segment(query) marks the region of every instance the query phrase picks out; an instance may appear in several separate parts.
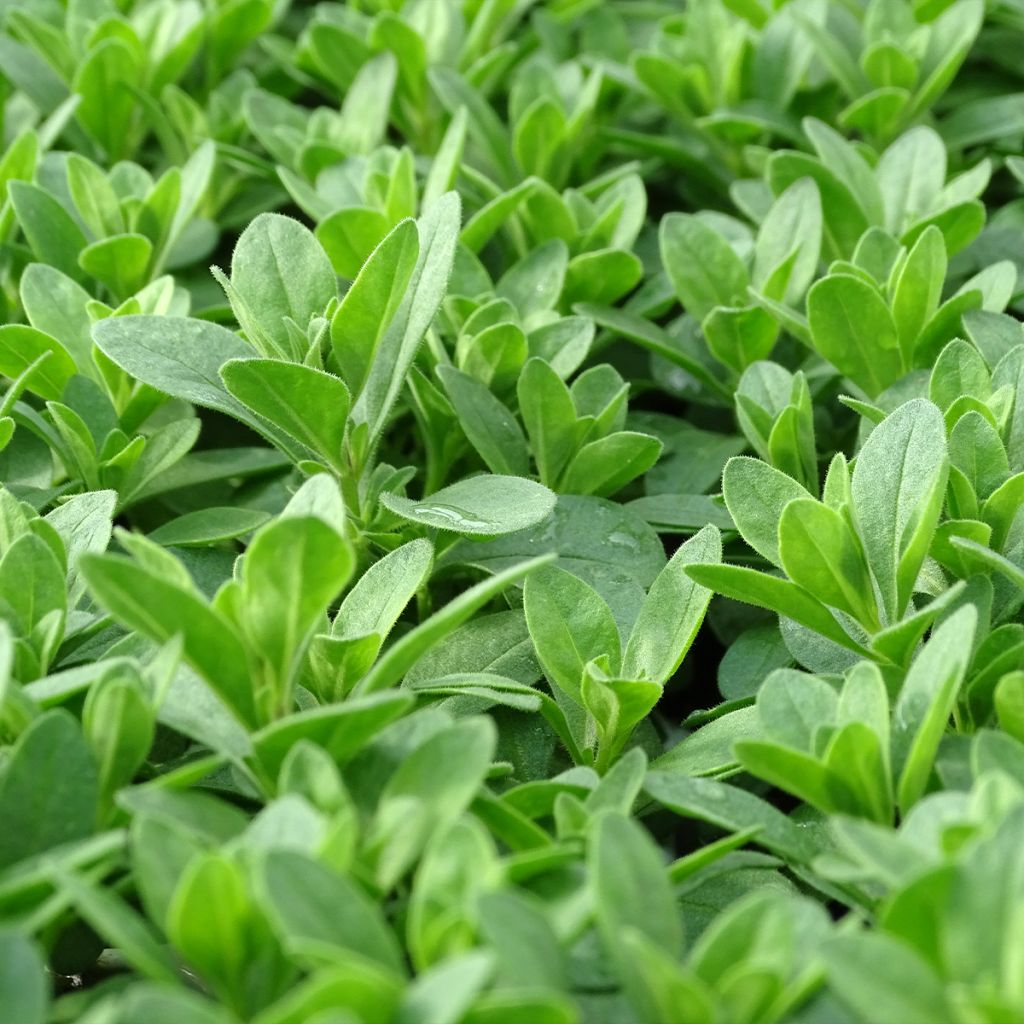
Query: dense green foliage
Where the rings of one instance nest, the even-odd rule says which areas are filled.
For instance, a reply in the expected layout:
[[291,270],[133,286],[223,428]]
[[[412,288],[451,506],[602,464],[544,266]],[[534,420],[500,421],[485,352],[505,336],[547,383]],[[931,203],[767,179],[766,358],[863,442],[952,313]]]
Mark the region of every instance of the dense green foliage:
[[0,0],[0,1019],[7,1024],[992,1024],[1024,1020],[1024,327],[1024,78],[1023,0],[251,0]]

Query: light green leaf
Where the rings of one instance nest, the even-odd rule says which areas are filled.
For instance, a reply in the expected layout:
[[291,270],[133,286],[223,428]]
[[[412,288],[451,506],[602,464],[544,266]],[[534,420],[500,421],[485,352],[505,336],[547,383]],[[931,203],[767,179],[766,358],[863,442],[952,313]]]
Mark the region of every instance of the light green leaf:
[[750,278],[744,263],[725,239],[713,228],[695,216],[672,212],[662,219],[659,230],[659,240],[662,261],[676,294],[689,314],[702,321],[715,306],[735,306],[745,301]]
[[468,589],[396,642],[359,683],[354,692],[358,695],[368,694],[397,684],[423,655],[471,617],[478,610],[507,587],[554,560],[554,555],[543,555],[511,566]]
[[939,745],[952,713],[969,662],[977,620],[977,610],[968,603],[940,624],[914,660],[894,708],[892,739],[894,770],[898,779],[898,801],[903,814],[925,794]]
[[756,551],[777,567],[782,565],[779,547],[779,523],[783,510],[789,502],[809,498],[807,490],[791,477],[760,460],[743,456],[730,458],[725,467],[722,480],[726,506],[743,539]]
[[893,315],[877,290],[861,279],[845,274],[833,273],[819,281],[809,291],[807,301],[808,320],[814,348],[842,373],[848,376],[872,398],[876,396],[904,373],[906,368]]
[[238,317],[240,324],[256,345],[260,337],[268,337],[279,353],[292,352],[293,344],[285,321],[290,319],[304,336],[311,317],[323,313],[328,302],[337,296],[336,277],[325,252],[311,232],[293,218],[267,213],[260,215],[249,224],[240,236],[232,256],[231,269],[231,287],[244,303],[246,315]]
[[687,566],[720,562],[722,553],[720,534],[716,527],[709,525],[679,547],[652,585],[627,642],[623,657],[622,674],[628,678],[652,680],[664,686],[678,669],[697,634],[712,595],[711,591],[695,582],[686,572]]
[[[286,516],[258,530],[245,555],[240,572],[241,625],[250,644],[269,664],[278,691],[269,699],[286,700],[289,695],[287,689],[307,644],[329,605],[347,583],[354,568],[355,559],[349,543],[323,520],[309,516]],[[278,711],[291,710],[278,704]]]
[[165,643],[178,635],[182,636],[184,656],[244,724],[252,726],[257,722],[253,682],[244,645],[231,623],[205,603],[196,593],[162,579],[123,556],[87,555],[81,559],[81,570],[94,596],[120,622],[158,643]]
[[922,398],[904,404],[875,428],[856,459],[851,484],[854,521],[872,573],[880,591],[881,607],[890,625],[904,612],[939,517],[947,474],[945,426],[938,408]]
[[[395,937],[377,904],[369,898],[358,884],[305,855],[289,850],[272,850],[264,857],[258,871],[259,897],[281,941],[299,952],[307,941],[335,947],[351,956],[364,957],[398,974],[404,974],[403,959]],[[343,907],[344,913],[336,912]]]
[[54,401],[60,400],[68,382],[77,371],[75,362],[58,340],[33,327],[16,324],[0,325],[0,373],[12,379],[16,379],[34,364],[39,363],[24,382],[28,390],[42,398]]
[[404,385],[407,372],[443,298],[453,263],[459,225],[460,202],[456,193],[448,193],[427,210],[417,223],[419,239],[419,256],[408,281],[401,304],[377,348],[364,387],[355,403],[352,413],[354,422],[367,424],[370,445],[376,441],[384,427],[393,405]]
[[78,724],[67,710],[50,710],[34,720],[11,749],[0,780],[0,813],[6,826],[0,834],[0,868],[6,869],[20,861],[90,836],[95,828],[98,796],[97,769]]
[[340,373],[354,396],[361,393],[379,348],[398,311],[421,250],[416,223],[407,219],[397,225],[371,253],[339,305],[331,321],[331,343]]
[[487,475],[471,477],[442,489],[419,501],[414,501],[400,495],[385,492],[381,496],[381,503],[392,512],[411,522],[467,535],[498,536],[535,526],[550,516],[555,504],[555,494],[542,485],[522,477]]
[[270,359],[233,359],[222,365],[220,375],[229,393],[250,410],[275,425],[340,471],[344,466],[342,455],[350,405],[349,391],[341,380],[326,372],[307,366]]
[[587,663],[600,656],[608,657],[612,673],[617,673],[620,660],[620,636],[614,619],[606,603],[594,589],[578,577],[554,565],[531,574],[524,588],[524,607],[532,641],[547,676],[558,689],[578,703],[584,668]]
[[467,438],[493,473],[521,476],[527,476],[529,472],[529,454],[522,430],[509,409],[481,381],[451,366],[438,366],[438,373]]
[[0,934],[0,1004],[11,1019],[19,1024],[44,1024],[48,1017],[50,1000],[50,989],[44,960],[36,944],[21,932],[6,928]]
[[811,593],[824,603],[848,613],[870,629],[877,628],[878,622],[872,591],[872,583],[860,542],[844,517],[831,508],[809,497],[791,501],[784,507],[779,522],[779,549],[783,567],[791,580]]

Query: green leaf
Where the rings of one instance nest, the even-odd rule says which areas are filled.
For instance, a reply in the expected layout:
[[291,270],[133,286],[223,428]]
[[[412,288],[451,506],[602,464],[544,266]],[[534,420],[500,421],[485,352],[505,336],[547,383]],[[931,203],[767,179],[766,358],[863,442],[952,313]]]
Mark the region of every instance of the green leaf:
[[822,163],[844,182],[856,198],[871,223],[877,223],[883,216],[883,202],[874,176],[872,167],[859,150],[834,129],[824,122],[813,117],[803,119],[802,126]]
[[732,833],[757,828],[757,843],[797,863],[805,863],[819,853],[818,844],[798,825],[769,803],[749,792],[714,780],[689,778],[668,772],[650,770],[644,782],[644,790],[656,801],[678,814],[707,821]]
[[569,264],[569,256],[566,244],[559,239],[553,239],[535,248],[514,265],[501,277],[495,289],[497,295],[510,301],[526,323],[534,315],[553,309],[562,293]]
[[381,495],[381,503],[392,512],[412,522],[465,535],[498,536],[533,527],[547,519],[555,506],[555,495],[543,485],[521,477],[480,475],[450,485],[419,501],[414,501],[403,496],[386,492]]
[[568,263],[562,298],[568,306],[578,303],[611,304],[632,290],[643,278],[643,264],[635,254],[624,249],[607,248],[574,256]]
[[406,605],[427,580],[433,566],[433,549],[429,541],[420,539],[404,544],[373,564],[360,578],[345,597],[333,622],[332,634],[341,637],[353,637],[371,634],[378,635],[383,643]]
[[136,108],[135,90],[141,83],[142,69],[132,49],[124,40],[109,36],[93,49],[79,66],[73,84],[74,92],[82,98],[76,110],[77,119],[104,150],[111,162],[123,155],[132,132],[132,116]]
[[11,750],[0,778],[0,812],[7,826],[0,835],[0,868],[8,868],[22,860],[88,837],[93,832],[97,812],[98,792],[97,769],[77,723],[67,710],[50,710],[34,720]]
[[398,311],[421,251],[416,222],[406,220],[397,225],[370,254],[359,270],[351,286],[342,299],[331,321],[331,343],[340,373],[354,396],[361,393],[383,340]]
[[627,484],[652,468],[663,450],[662,442],[655,437],[634,431],[617,431],[583,446],[573,458],[565,474],[562,489],[570,493],[593,494],[606,497],[614,495]]
[[[735,746],[736,757],[743,769],[758,778],[795,795],[799,799],[822,811],[853,810],[853,800],[841,778],[837,777],[818,759],[801,751],[768,742],[753,740],[741,740]],[[840,799],[834,799],[833,790],[840,790]]]
[[329,373],[296,363],[288,363],[271,359],[234,359],[225,363],[219,372],[229,393],[250,410],[275,425],[339,470],[343,467],[342,454],[351,400],[348,390],[343,382]]
[[[287,686],[298,667],[298,662],[328,606],[347,583],[354,569],[355,559],[349,543],[323,520],[309,516],[285,516],[262,528],[253,539],[242,562],[240,575],[241,625],[250,645],[268,664],[276,691],[269,698],[279,702],[288,698]],[[274,705],[279,711],[288,710],[279,703]]]
[[528,350],[527,339],[521,328],[512,323],[495,323],[485,328],[470,338],[463,349],[460,360],[460,367],[480,380],[494,391],[503,394],[510,390],[527,358]]
[[451,366],[438,366],[438,374],[459,420],[459,424],[472,445],[491,471],[497,474],[524,476],[529,474],[529,454],[522,430],[508,408],[479,380]]
[[457,819],[469,804],[483,781],[493,755],[496,738],[494,725],[489,718],[473,717],[458,722],[436,733],[412,751],[391,776],[381,794],[375,817],[367,834],[366,851],[372,862],[378,883],[389,890],[418,858],[430,837]]
[[872,584],[860,542],[845,518],[829,507],[809,497],[790,501],[785,506],[779,521],[779,549],[783,567],[792,581],[812,593],[823,603],[848,613],[870,629],[877,628],[878,620],[872,593]]
[[448,193],[427,210],[417,223],[419,239],[419,256],[408,281],[401,304],[377,348],[364,388],[359,395],[352,410],[353,422],[367,424],[370,444],[375,442],[383,429],[393,405],[404,385],[407,372],[442,300],[453,263],[458,232],[460,203],[456,193]]
[[938,521],[947,475],[945,428],[939,409],[927,400],[916,399],[904,404],[874,429],[856,459],[851,484],[854,521],[880,594],[882,608],[889,624],[894,623],[905,610]]
[[132,499],[133,503],[158,495],[171,493],[203,484],[266,476],[287,467],[289,461],[287,457],[265,446],[205,450],[193,452],[175,462],[170,468],[153,475]]
[[608,606],[598,593],[580,578],[554,565],[531,574],[524,587],[524,607],[531,638],[546,675],[555,686],[577,703],[581,703],[580,686],[586,664],[596,658],[606,656],[613,672],[618,672],[621,642],[617,626]]
[[162,525],[148,535],[150,539],[165,546],[184,547],[202,547],[245,536],[262,526],[270,517],[266,512],[241,508],[224,508],[210,507],[182,515]]
[[395,643],[358,684],[355,691],[356,695],[365,695],[397,684],[405,673],[428,651],[506,588],[553,560],[552,555],[544,555],[525,561],[519,562],[468,589]]
[[904,943],[883,933],[834,936],[824,949],[829,981],[841,999],[865,1020],[891,1019],[913,1024],[927,1024],[950,1017],[951,1012],[941,980],[920,956]]
[[712,595],[711,591],[694,582],[687,572],[687,566],[720,562],[722,551],[720,535],[716,527],[709,525],[681,545],[653,583],[628,640],[623,657],[622,674],[631,679],[648,679],[664,686],[677,670],[695,638]]
[[[306,943],[338,948],[349,955],[368,959],[400,975],[404,973],[404,964],[398,944],[379,907],[362,890],[359,885],[303,854],[288,850],[272,850],[263,858],[258,871],[259,897],[280,939],[286,946],[300,952]],[[344,914],[336,913],[343,906]]]
[[569,389],[548,363],[536,357],[528,360],[519,378],[517,389],[521,412],[541,480],[549,486],[555,486],[576,450],[578,432],[576,411]]
[[931,209],[937,196],[945,181],[947,162],[946,152],[940,137],[933,129],[923,125],[912,129],[901,136],[882,154],[876,173],[883,196],[887,228],[898,237],[912,223]]
[[815,736],[818,729],[829,726],[836,720],[839,702],[835,689],[831,685],[817,677],[789,669],[782,669],[773,672],[765,678],[758,693],[756,706],[766,738],[785,746],[813,754],[817,753]]
[[14,324],[0,326],[0,372],[13,380],[25,373],[30,367],[35,366],[25,379],[25,388],[42,398],[55,401],[61,398],[70,379],[77,371],[76,364],[67,351],[56,339],[33,327]]
[[808,320],[814,348],[842,373],[849,377],[873,398],[903,374],[906,368],[893,315],[876,289],[857,277],[834,273],[816,283],[809,291],[807,301]]
[[[120,489],[120,504],[126,507],[150,488],[159,488],[167,485],[169,472],[185,457],[197,440],[201,425],[197,416],[171,422],[155,431],[148,439],[145,448],[121,482]],[[174,480],[172,476],[169,481],[173,487]]]
[[739,566],[719,565],[694,565],[687,568],[688,575],[699,584],[733,599],[771,610],[800,624],[847,649],[860,653],[865,650],[844,631],[822,603],[806,590],[787,580]]
[[581,316],[563,317],[533,329],[527,337],[529,354],[546,360],[564,381],[582,364],[591,348],[595,334],[595,326],[592,320]]
[[8,186],[10,201],[30,247],[38,259],[80,282],[84,280],[84,275],[78,264],[78,256],[87,243],[85,236],[72,218],[51,194],[39,186],[28,182],[12,181]]
[[969,662],[977,620],[977,612],[973,605],[965,605],[939,625],[913,662],[894,708],[892,741],[894,769],[898,779],[898,803],[904,813],[925,794],[939,745],[953,710]]
[[946,246],[940,231],[934,225],[925,229],[912,247],[897,277],[892,297],[892,309],[900,346],[905,363],[910,364],[918,337],[937,311],[940,303],[947,270]]
[[489,945],[499,956],[499,976],[505,984],[513,985],[534,986],[539,979],[545,988],[559,990],[565,985],[564,955],[553,929],[540,909],[511,890],[500,890],[483,894],[478,901],[481,930]]
[[808,491],[791,477],[760,460],[742,456],[729,459],[722,476],[723,493],[730,515],[744,540],[756,551],[777,567],[782,565],[779,543],[779,523],[784,509],[790,502],[808,499]]
[[317,744],[336,764],[343,765],[350,761],[378,732],[410,710],[414,702],[412,695],[395,690],[347,699],[344,703],[312,708],[279,719],[256,733],[253,738],[253,753],[267,779],[276,780],[291,750],[304,741]]
[[347,206],[330,213],[318,223],[315,233],[316,238],[327,254],[334,271],[341,277],[355,279],[386,237],[391,226],[386,216],[377,209],[361,206]]
[[678,347],[669,334],[655,324],[644,318],[621,309],[582,303],[575,307],[577,313],[592,318],[599,326],[607,328],[664,359],[683,370],[721,399],[731,400],[731,393],[703,363]]
[[127,671],[121,673],[114,671],[107,674],[91,687],[87,695],[82,716],[82,727],[98,765],[101,795],[105,813],[115,792],[131,782],[149,754],[154,741],[156,716],[141,679],[137,674]]
[[5,929],[0,934],[0,1003],[12,1020],[22,1024],[45,1024],[49,1013],[50,989],[45,962],[36,944],[23,934],[12,929]]
[[846,258],[852,254],[859,240],[870,226],[861,203],[844,182],[820,161],[807,154],[790,151],[776,151],[768,158],[767,175],[773,192],[777,195],[781,194],[795,183],[806,178],[813,180],[818,187],[823,213],[823,239],[832,258]]
[[142,983],[131,987],[125,994],[121,1009],[128,1019],[145,1020],[151,1024],[173,1024],[177,1021],[189,1020],[191,1024],[229,1024],[231,1018],[228,1011],[218,1007],[207,998],[193,993],[186,989],[172,988],[156,984],[149,985]]
[[986,499],[1011,476],[1005,449],[996,428],[978,411],[969,411],[959,418],[950,433],[948,446],[951,471],[954,467],[968,482],[978,499]]
[[[494,957],[484,950],[472,950],[451,958],[421,974],[406,989],[395,1017],[397,1024],[458,1024],[462,1020],[473,1022],[472,1006],[481,1006],[481,993],[494,971]],[[499,1005],[498,1011],[504,1019],[511,1019],[512,1024],[524,1024],[528,1021],[541,1019],[528,1009],[525,1021],[504,1017],[508,1010]],[[565,1024],[561,1018],[556,1017],[551,1024]]]
[[468,117],[466,107],[460,107],[453,115],[440,144],[432,159],[429,173],[423,187],[422,203],[425,208],[453,188],[461,160],[465,142]]
[[662,688],[657,682],[616,678],[606,674],[597,662],[589,664],[584,673],[581,691],[582,703],[590,715],[596,728],[597,747],[596,768],[603,773],[619,755],[638,724],[648,716],[662,695]]
[[292,218],[268,213],[256,217],[241,234],[232,256],[230,288],[243,300],[245,313],[235,310],[240,324],[253,343],[258,345],[261,338],[267,338],[278,353],[291,353],[301,358],[305,352],[295,352],[286,320],[291,320],[304,336],[311,317],[323,313],[329,301],[337,296],[337,284],[335,274],[325,253],[311,232]]
[[396,80],[398,64],[394,54],[386,51],[369,59],[363,65],[346,91],[338,124],[339,143],[342,150],[349,153],[369,153],[380,144],[387,129],[389,111]]
[[81,561],[81,570],[94,596],[122,623],[158,643],[165,643],[179,634],[182,638],[184,656],[244,725],[253,726],[257,721],[254,688],[245,647],[231,623],[191,591],[166,580],[124,557],[109,555],[87,555]]
[[57,340],[73,358],[81,374],[97,379],[98,372],[92,358],[91,320],[86,308],[91,297],[72,277],[47,264],[33,263],[26,268],[21,277],[20,296],[27,316],[32,326]]
[[460,242],[474,253],[478,253],[488,241],[535,190],[536,184],[534,179],[528,178],[512,189],[499,195],[486,204],[471,217],[460,234]]
[[174,946],[203,977],[216,995],[241,1015],[247,1015],[280,993],[294,978],[293,970],[285,966],[265,920],[255,902],[250,899],[242,869],[223,851],[198,854],[188,865],[175,891],[167,916],[166,931]]
[[839,786],[831,785],[831,794],[841,810],[857,813],[882,824],[889,824],[893,817],[893,804],[886,737],[881,737],[867,724],[855,720],[846,724],[833,735],[825,754],[825,764],[850,795],[840,795]]
[[674,746],[670,747],[652,763],[653,769],[690,777],[707,776],[716,776],[729,773],[738,767],[733,747],[737,740],[755,738],[760,734],[760,724],[756,707],[743,707],[717,718],[686,736]]
[[535,658],[524,613],[520,609],[494,612],[476,617],[455,630],[421,658],[407,676],[408,685],[460,674],[471,675],[481,672],[514,679],[525,685],[534,685],[543,674]]
[[918,89],[912,113],[925,110],[944,92],[975,40],[981,27],[984,14],[984,5],[978,0],[965,0],[942,11],[933,23],[919,73],[922,83]]
[[110,359],[137,380],[167,394],[226,414],[252,425],[257,422],[250,412],[228,393],[220,379],[220,369],[228,360],[251,358],[252,348],[237,335],[211,322],[182,317],[130,315],[105,319],[95,325],[93,333],[97,346]]
[[945,346],[939,354],[932,368],[929,384],[928,397],[945,412],[962,396],[972,396],[986,402],[992,394],[992,377],[982,355],[973,345],[959,339],[954,339]]
[[784,644],[777,623],[748,628],[731,644],[719,663],[717,675],[719,691],[728,700],[742,699],[756,694],[763,680],[775,669],[788,667],[792,662],[792,657]]
[[116,503],[116,492],[105,490],[74,496],[43,517],[60,535],[67,557],[67,575],[68,607],[72,608],[79,600],[84,590],[84,583],[80,578],[78,562],[83,554],[105,550],[111,538],[113,517]]
[[0,560],[0,612],[19,636],[29,638],[52,612],[63,616],[67,609],[67,598],[65,582],[66,568],[51,547],[39,535],[28,533],[22,535],[9,546]]
[[746,306],[741,308],[716,307],[702,322],[701,329],[711,352],[719,362],[738,373],[742,373],[748,366],[768,357],[773,349],[779,334],[779,325],[768,312],[758,306]]
[[105,285],[116,299],[123,300],[131,296],[145,284],[154,247],[149,239],[138,233],[127,233],[110,236],[85,247],[78,256],[78,262],[83,271]]
[[994,703],[1000,727],[1010,736],[1024,744],[1024,672],[1014,671],[1003,676],[996,686],[994,693]]
[[814,180],[806,178],[795,182],[778,197],[760,226],[754,253],[752,285],[762,291],[770,282],[774,283],[781,270],[788,265],[780,295],[778,288],[772,287],[772,296],[790,305],[798,304],[815,275],[820,255],[822,231],[822,203]]
[[664,549],[655,531],[628,507],[598,498],[563,494],[558,499],[551,519],[531,529],[494,540],[482,541],[461,540],[442,556],[440,564],[469,564],[491,572],[499,572],[539,553],[556,553],[560,567],[578,576],[593,587],[608,604],[622,632],[628,633],[645,598],[645,593],[665,564]]
[[463,108],[468,115],[468,134],[475,144],[482,149],[489,164],[489,171],[496,171],[498,184],[507,184],[516,177],[508,132],[484,97],[452,68],[436,64],[427,72],[431,87],[448,113],[456,117]]
[[658,847],[640,824],[620,813],[608,812],[599,817],[594,826],[588,849],[588,859],[593,878],[597,922],[603,941],[613,953],[617,952],[623,932],[627,929],[635,929],[654,942],[670,956],[678,957],[682,951],[683,931],[680,911]]
[[161,944],[155,931],[148,921],[131,908],[113,891],[91,884],[70,871],[58,869],[56,873],[59,886],[66,893],[82,916],[112,947],[117,949],[133,967],[154,980],[173,985],[177,979],[176,966],[166,947]]
[[701,321],[717,306],[734,306],[745,299],[750,279],[745,266],[735,251],[720,234],[697,217],[688,214],[670,213],[662,219],[659,230],[659,240],[662,262],[677,296],[688,314]]

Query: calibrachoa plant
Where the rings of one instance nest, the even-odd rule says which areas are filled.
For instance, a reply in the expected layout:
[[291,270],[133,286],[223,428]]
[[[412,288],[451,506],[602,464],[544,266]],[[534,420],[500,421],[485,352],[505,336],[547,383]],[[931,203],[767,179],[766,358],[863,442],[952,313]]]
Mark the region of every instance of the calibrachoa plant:
[[1024,1019],[1024,332],[1024,4],[1015,0],[32,0],[0,7],[0,1023],[35,1024],[1000,1024]]

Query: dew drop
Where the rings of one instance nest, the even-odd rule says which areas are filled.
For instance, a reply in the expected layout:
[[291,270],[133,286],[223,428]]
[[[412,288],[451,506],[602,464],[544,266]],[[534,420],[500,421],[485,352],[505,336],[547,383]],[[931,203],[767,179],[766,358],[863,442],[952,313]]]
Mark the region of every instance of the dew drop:
[[639,545],[636,539],[628,534],[618,531],[609,534],[608,541],[611,545],[618,547],[623,547],[633,551],[638,550]]
[[412,510],[414,514],[424,517],[441,518],[450,524],[453,528],[471,530],[484,529],[496,525],[489,521],[472,515],[464,510],[453,506],[437,503],[418,505]]

